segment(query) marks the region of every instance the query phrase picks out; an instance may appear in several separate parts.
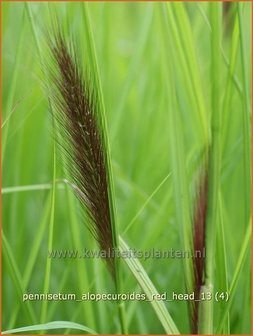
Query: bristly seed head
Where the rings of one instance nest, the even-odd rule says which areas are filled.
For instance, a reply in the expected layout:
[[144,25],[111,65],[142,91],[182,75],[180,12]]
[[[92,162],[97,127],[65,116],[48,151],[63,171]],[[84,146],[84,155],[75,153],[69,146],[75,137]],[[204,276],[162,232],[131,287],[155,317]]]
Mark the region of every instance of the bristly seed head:
[[[99,121],[98,112],[99,108],[96,99],[96,95],[94,83],[85,79],[77,63],[77,58],[74,52],[70,52],[62,33],[58,32],[54,36],[50,43],[50,48],[54,65],[51,70],[51,75],[53,91],[52,99],[54,106],[54,117],[60,136],[59,141],[67,157],[68,166],[73,183],[77,186],[78,190],[77,195],[88,219],[88,226],[98,243],[102,251],[108,252],[114,248],[113,243],[112,226],[110,212],[110,203],[108,193],[108,176],[107,155],[104,143],[104,139],[103,130]],[[114,278],[115,276],[115,268],[113,258],[107,257],[107,263]]]

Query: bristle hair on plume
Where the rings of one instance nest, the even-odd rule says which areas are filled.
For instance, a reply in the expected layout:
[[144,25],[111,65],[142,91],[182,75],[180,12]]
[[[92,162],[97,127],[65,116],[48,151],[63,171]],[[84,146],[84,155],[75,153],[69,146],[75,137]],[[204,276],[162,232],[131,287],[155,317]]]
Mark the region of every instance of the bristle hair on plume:
[[78,64],[78,58],[74,47],[68,45],[63,33],[56,29],[49,43],[52,62],[50,66],[51,82],[52,91],[51,98],[53,105],[53,118],[55,122],[59,136],[57,141],[65,154],[71,181],[76,187],[76,194],[80,201],[80,203],[85,212],[88,223],[88,227],[97,241],[101,250],[105,251],[107,254],[106,262],[112,275],[115,279],[115,265],[114,260],[109,252],[116,248],[113,233],[113,229],[114,223],[111,214],[111,207],[109,193],[108,161],[107,152],[105,141],[105,136],[101,122],[98,99],[94,82],[80,68]]

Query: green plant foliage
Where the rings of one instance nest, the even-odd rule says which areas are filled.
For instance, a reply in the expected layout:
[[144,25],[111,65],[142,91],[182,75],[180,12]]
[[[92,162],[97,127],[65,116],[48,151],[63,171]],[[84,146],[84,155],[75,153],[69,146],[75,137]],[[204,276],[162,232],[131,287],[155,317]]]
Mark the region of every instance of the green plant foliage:
[[[78,200],[74,196],[71,175],[54,140],[49,98],[51,89],[47,66],[50,62],[47,37],[56,22],[75,47],[80,68],[88,71],[97,89],[101,115],[101,124],[106,136],[105,148],[108,155],[109,194],[114,220],[113,232],[115,244],[124,254],[132,250],[149,251],[187,250],[192,249],[193,212],[198,197],[196,189],[205,158],[209,158],[208,173],[209,180],[206,243],[205,285],[200,289],[205,296],[212,287],[214,292],[228,292],[228,302],[214,300],[200,303],[199,333],[250,334],[251,290],[250,274],[251,218],[250,204],[251,166],[250,154],[251,146],[250,110],[251,102],[251,4],[246,2],[233,4],[233,14],[228,22],[222,3],[194,2],[87,2],[3,2],[2,7],[2,187],[3,212],[2,241],[3,258],[2,273],[2,328],[5,333],[40,333],[71,334],[76,332],[106,334],[121,333],[125,323],[129,334],[186,334],[192,331],[186,300],[151,301],[152,295],[167,293],[167,298],[172,299],[172,293],[185,293],[194,287],[193,260],[189,258],[130,258],[119,262],[120,285],[117,292],[145,294],[149,300],[131,300],[123,302],[81,300],[83,293],[115,293],[115,287],[104,260],[80,257],[48,258],[51,250],[71,251],[98,250],[98,246],[87,228]],[[23,295],[30,293],[74,293],[80,300],[59,301],[23,300]]]

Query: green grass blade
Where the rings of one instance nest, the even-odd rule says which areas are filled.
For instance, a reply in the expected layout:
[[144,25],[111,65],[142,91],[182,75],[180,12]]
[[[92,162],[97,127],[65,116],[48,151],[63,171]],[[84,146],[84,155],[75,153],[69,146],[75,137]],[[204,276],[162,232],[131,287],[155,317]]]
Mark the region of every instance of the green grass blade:
[[[56,182],[56,146],[54,141],[53,146],[53,180],[51,194],[51,209],[49,226],[48,237],[48,245],[47,247],[48,251],[51,251],[53,246],[53,234],[54,230],[55,214],[55,203],[56,185],[55,180]],[[47,293],[49,290],[50,282],[51,266],[51,262],[52,262],[51,258],[47,258],[46,262],[46,266],[44,282],[44,293]],[[40,319],[41,321],[42,322],[46,320],[47,308],[48,302],[47,300],[42,302],[41,313]]]
[[[219,271],[217,273],[217,287],[219,292],[228,292],[228,281],[227,266],[226,243],[225,235],[224,230],[223,205],[223,202],[222,197],[220,192],[219,197],[219,221],[220,225],[218,225],[217,232],[217,261],[216,266]],[[229,314],[227,314],[226,321],[223,328],[222,333],[226,335],[230,335],[230,318]],[[223,315],[223,312],[227,304],[227,302],[225,301],[221,301],[220,304],[221,315]]]
[[[23,185],[19,186],[7,187],[2,188],[2,194],[16,193],[19,192],[38,191],[48,190],[52,189],[53,184],[51,183],[42,183],[40,184]],[[58,189],[64,189],[64,185],[70,186],[73,190],[77,187],[71,183],[66,179],[57,179],[55,182],[57,186]]]
[[122,91],[122,93],[115,109],[115,115],[111,134],[112,141],[114,141],[117,134],[117,132],[120,128],[120,123],[124,111],[124,107],[126,104],[130,91],[139,68],[141,61],[145,51],[148,40],[150,29],[152,29],[153,11],[153,4],[149,3],[147,7],[146,11],[144,15],[144,20],[138,36],[138,40],[136,43],[136,50],[134,54],[133,60],[129,66],[129,70]]
[[149,203],[151,200],[164,184],[168,179],[171,175],[171,173],[169,173],[161,182],[149,196],[146,200],[142,206],[126,227],[126,228],[123,233],[124,235],[128,231],[135,222],[137,218],[138,218]]
[[51,195],[48,194],[47,198],[46,198],[44,210],[41,220],[38,226],[38,230],[34,240],[32,244],[31,245],[31,252],[27,261],[26,267],[24,271],[23,281],[25,285],[25,287],[28,286],[29,282],[31,278],[34,266],[35,266],[39,251],[47,224],[49,218],[51,205]]
[[[32,274],[38,255],[39,251],[46,227],[50,212],[50,195],[48,195],[45,204],[45,209],[38,227],[37,235],[31,245],[31,252],[30,252],[24,272],[23,279],[23,284],[24,288],[28,288],[29,283],[32,276]],[[10,325],[8,329],[12,329],[15,324],[18,313],[19,313],[20,305],[18,305],[13,311],[11,319],[9,325]]]
[[224,146],[223,144],[224,149],[223,152],[225,153],[227,145],[227,136],[229,125],[230,113],[230,108],[233,95],[233,75],[235,71],[239,41],[239,30],[238,19],[236,16],[232,37],[232,41],[229,64],[228,70],[227,81],[225,91],[222,108],[223,114],[222,120],[224,127],[223,135],[224,142]]
[[[242,96],[242,86],[237,76],[233,71],[230,75],[231,75],[231,79],[233,84],[238,92],[239,95]],[[222,54],[222,58],[224,62],[224,63],[228,70],[233,68],[231,67],[233,67],[230,62],[224,50],[222,45],[221,44],[220,49]],[[198,3],[197,7],[200,13],[203,18],[205,23],[206,23],[208,28],[211,33],[212,31],[209,20],[206,14],[203,10],[201,6]],[[237,24],[235,21],[235,25]],[[234,39],[235,35],[233,38]]]
[[36,24],[32,13],[31,6],[32,5],[27,2],[25,2],[25,7],[26,11],[29,21],[33,36],[37,50],[38,55],[41,61],[42,61],[42,52],[41,47],[38,36],[36,30]]
[[12,78],[11,87],[9,91],[8,98],[6,106],[5,122],[7,122],[1,126],[5,125],[5,126],[2,133],[3,133],[2,144],[2,165],[4,159],[7,142],[7,140],[9,132],[10,122],[10,118],[12,114],[15,107],[16,106],[13,106],[14,102],[15,92],[17,84],[18,77],[18,69],[19,71],[21,57],[20,56],[23,43],[25,35],[25,26],[26,28],[24,17],[24,12],[23,14],[23,19],[22,30],[20,33],[19,41],[18,43],[17,50],[13,72]]
[[[2,232],[3,256],[5,259],[10,272],[10,275],[13,280],[17,293],[19,297],[19,300],[22,300],[23,294],[25,293],[25,289],[22,282],[22,278],[19,271],[18,266],[16,262],[10,246],[8,241],[4,233],[5,232]],[[22,306],[25,314],[30,323],[35,323],[35,314],[29,302],[28,302]]]
[[40,324],[22,327],[9,330],[1,332],[3,333],[1,334],[10,334],[22,332],[23,333],[25,332],[51,330],[62,329],[71,328],[69,329],[79,330],[83,331],[89,334],[98,334],[95,331],[83,325],[77,323],[65,321],[55,321],[53,322],[46,323],[44,324]]
[[97,88],[97,92],[99,100],[101,114],[97,117],[101,118],[101,127],[103,128],[105,136],[105,144],[108,158],[109,190],[109,196],[111,207],[111,216],[113,224],[114,245],[118,247],[117,224],[117,218],[115,205],[114,198],[115,200],[114,190],[114,186],[112,173],[111,158],[109,141],[108,136],[108,131],[106,119],[104,102],[101,84],[99,72],[99,68],[97,60],[96,52],[93,34],[91,25],[90,21],[90,17],[87,3],[82,4],[83,8],[84,26],[84,31],[87,42],[87,49],[89,62],[91,66],[91,73],[93,74],[95,83]]
[[226,321],[227,315],[232,304],[235,292],[240,276],[241,272],[242,272],[246,257],[249,250],[250,245],[251,241],[251,221],[250,221],[247,228],[242,245],[241,249],[236,266],[235,270],[229,289],[229,299],[224,308],[223,312],[217,327],[216,334],[220,334],[221,333],[223,328]]
[[[221,31],[221,3],[209,3],[210,15],[210,22],[212,31],[211,36],[211,83],[212,87],[211,106],[212,110],[211,123],[211,132],[212,138],[209,153],[208,182],[208,201],[206,227],[206,253],[205,276],[205,286],[213,293],[214,275],[215,242],[216,238],[216,230],[218,223],[218,216],[219,210],[218,202],[220,178],[220,146],[221,148],[220,139],[221,130],[220,85],[221,66],[220,68],[221,58],[220,49],[222,32]],[[212,299],[208,301],[204,301],[201,306],[204,312],[199,312],[203,319],[201,322],[199,332],[205,334],[213,334],[213,306],[214,298],[212,294]]]
[[[145,271],[141,264],[137,258],[123,258],[135,278],[136,279],[149,300],[152,300],[150,302],[155,312],[157,317],[160,321],[164,329],[167,334],[180,334],[163,301],[153,300],[152,299],[152,295],[156,295],[158,293],[152,282]],[[124,240],[120,236],[120,252],[124,255],[130,255],[130,251],[128,246]]]
[[[78,220],[76,212],[75,199],[73,194],[70,189],[66,190],[69,210],[69,215],[71,230],[72,237],[75,248],[81,251],[83,247],[81,236],[81,226]],[[77,273],[79,285],[79,289],[81,293],[89,287],[89,270],[79,263],[77,265]],[[83,311],[84,315],[92,328],[96,327],[95,326],[94,312],[92,304],[89,300],[83,307]]]
[[20,192],[33,191],[46,190],[51,189],[52,185],[50,184],[36,184],[34,185],[17,186],[11,187],[6,187],[2,188],[2,194],[6,194]]
[[[169,130],[170,135],[168,149],[169,147],[170,158],[171,164],[172,178],[174,189],[176,212],[176,218],[179,228],[179,234],[183,250],[190,251],[192,250],[192,233],[191,212],[186,168],[185,151],[183,140],[181,135],[184,134],[181,121],[179,117],[179,111],[176,96],[176,90],[174,80],[174,69],[171,63],[171,61],[165,58],[167,67],[165,72],[167,75],[165,78],[168,100],[168,116],[170,129]],[[163,6],[164,11],[162,17],[165,29],[163,31],[164,44],[169,51],[173,49],[170,38],[170,31],[168,23],[168,19],[171,17],[170,8],[171,4],[168,3]],[[189,258],[184,258],[183,263],[184,277],[187,290],[190,293],[193,289],[193,276],[192,269],[193,271],[192,260]],[[166,53],[164,49],[164,57],[166,57]]]
[[[110,202],[110,214],[112,221],[113,244],[117,249],[119,245],[118,239],[117,216],[115,204],[114,183],[113,178],[110,149],[109,141],[108,136],[108,129],[106,119],[104,102],[100,78],[95,46],[93,34],[91,25],[90,20],[89,11],[87,3],[82,3],[83,8],[84,26],[84,32],[86,37],[88,54],[90,65],[91,63],[92,72],[97,89],[98,98],[100,103],[100,110],[101,112],[99,117],[101,120],[101,126],[104,131],[104,135],[105,148],[107,152],[107,163],[109,184],[109,189],[108,194]],[[122,333],[127,333],[127,326],[124,303],[120,302],[118,305],[119,317],[121,328]],[[116,289],[119,294],[122,290],[122,285],[120,265],[118,258],[115,258],[116,280]]]
[[207,146],[209,137],[209,132],[208,128],[206,108],[204,99],[203,88],[200,74],[197,60],[195,52],[196,48],[193,37],[192,30],[192,25],[191,25],[183,2],[173,3],[173,8],[177,22],[178,32],[181,42],[182,48],[188,51],[184,53],[189,71],[189,75],[191,79],[191,84],[193,88],[194,100],[195,98],[198,108],[199,118],[201,122],[201,126],[203,134],[203,140],[205,145]]
[[[56,145],[53,141],[53,177],[52,181],[51,200],[51,210],[49,226],[48,239],[48,251],[52,250],[53,242],[53,236],[55,216],[55,205],[56,183]],[[44,62],[43,61],[41,44],[40,44],[36,29],[35,23],[31,8],[29,3],[25,3],[26,9],[34,39],[37,50],[38,56],[41,62],[42,70],[45,76],[45,69],[43,66]],[[51,264],[51,260],[49,257],[46,262],[46,266],[44,282],[44,292],[47,293],[49,289],[50,283]],[[43,323],[46,318],[48,301],[44,301],[42,302],[40,319]],[[52,109],[51,105],[51,101],[49,99],[50,109]],[[46,82],[47,88],[49,83]],[[47,76],[46,77],[47,80]]]
[[242,118],[243,120],[243,144],[244,156],[243,154],[244,162],[243,160],[244,168],[244,177],[245,211],[245,222],[246,224],[250,215],[251,205],[250,189],[251,181],[251,171],[250,166],[251,168],[250,147],[250,108],[248,88],[247,72],[246,51],[246,47],[243,29],[242,4],[237,3],[237,9],[239,24],[240,43],[241,61],[242,67],[243,89],[243,109],[244,109]]
[[[176,60],[180,65],[177,71],[174,72],[174,80],[180,71],[182,71],[183,80],[185,81],[185,86],[187,90],[193,111],[197,112],[192,115],[195,119],[195,126],[203,139],[203,144],[206,148],[208,144],[209,132],[206,114],[206,108],[200,84],[199,73],[194,53],[194,47],[191,34],[191,29],[185,28],[184,24],[190,26],[184,9],[183,4],[177,3],[173,5],[170,3],[166,3],[166,14],[167,18],[166,23],[169,38],[171,39],[171,48],[176,49]],[[166,62],[172,62],[168,58]],[[174,15],[174,10],[175,12],[178,15]],[[184,22],[183,25],[182,18]]]

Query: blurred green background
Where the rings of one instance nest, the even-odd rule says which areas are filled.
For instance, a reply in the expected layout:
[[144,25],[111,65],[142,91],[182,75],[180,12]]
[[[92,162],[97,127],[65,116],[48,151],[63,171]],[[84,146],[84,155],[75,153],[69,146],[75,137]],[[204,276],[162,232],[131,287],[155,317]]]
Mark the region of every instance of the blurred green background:
[[[211,96],[210,29],[208,9],[209,3],[197,3],[169,4],[172,15],[168,20],[171,49],[164,44],[162,14],[162,3],[99,3],[88,3],[105,104],[114,177],[119,230],[130,246],[139,250],[181,248],[179,224],[176,220],[176,208],[171,170],[169,107],[170,98],[167,91],[166,80],[167,62],[173,67],[174,80],[178,102],[178,110],[182,131],[178,136],[183,141],[189,190],[193,205],[194,199],[194,184],[198,175],[204,143],[200,111],[205,114],[205,123],[209,123],[211,112]],[[117,306],[112,302],[38,302],[22,303],[22,292],[41,293],[47,288],[46,274],[50,274],[49,293],[63,293],[108,292],[113,291],[113,285],[103,261],[60,259],[51,260],[51,270],[46,271],[52,213],[50,187],[53,176],[53,140],[45,77],[41,64],[48,58],[44,31],[50,27],[53,17],[57,16],[69,37],[75,40],[82,65],[86,67],[86,42],[84,38],[83,3],[29,3],[29,9],[33,19],[33,26],[24,3],[4,3],[2,5],[2,79],[3,83],[2,102],[3,225],[4,239],[2,289],[3,294],[2,311],[2,330],[52,321],[63,320],[81,323],[101,333],[118,333]],[[231,283],[249,220],[249,213],[245,213],[245,202],[250,200],[250,179],[245,178],[243,136],[244,128],[243,118],[245,99],[250,107],[251,96],[246,97],[242,87],[244,79],[250,93],[251,65],[251,3],[242,3],[243,30],[233,35],[236,14],[229,19],[223,16],[223,30],[221,50],[216,51],[221,54],[222,153],[221,190],[228,283]],[[77,202],[68,187],[58,183],[56,193],[52,245],[52,249],[70,249],[95,248],[94,240],[82,221]],[[251,299],[250,280],[251,264],[249,250],[245,264],[241,271],[229,315],[231,333],[251,333],[250,318]],[[156,259],[141,262],[159,292],[184,292],[184,279],[181,259]],[[129,333],[164,333],[163,329],[148,302],[127,302],[126,308]],[[181,333],[189,333],[186,302],[176,302],[165,303]],[[125,292],[142,292],[126,265],[123,268],[124,277],[123,286]],[[242,35],[244,39],[246,78],[243,78],[240,45]],[[57,152],[57,179],[65,178],[61,160]],[[221,286],[218,249],[216,264],[216,287]],[[215,303],[215,327],[222,315],[220,303]],[[167,175],[169,176],[143,209],[141,208]],[[177,15],[182,8],[187,18],[186,22]],[[229,65],[234,61],[233,78],[229,74]],[[28,186],[26,191],[21,191],[19,186]]]

